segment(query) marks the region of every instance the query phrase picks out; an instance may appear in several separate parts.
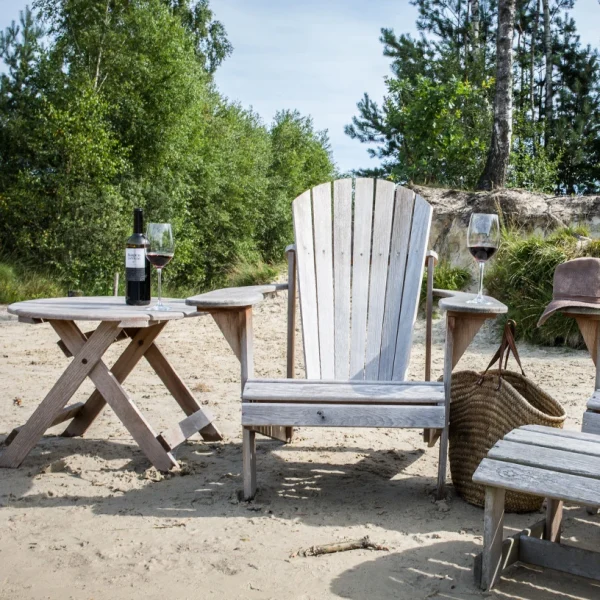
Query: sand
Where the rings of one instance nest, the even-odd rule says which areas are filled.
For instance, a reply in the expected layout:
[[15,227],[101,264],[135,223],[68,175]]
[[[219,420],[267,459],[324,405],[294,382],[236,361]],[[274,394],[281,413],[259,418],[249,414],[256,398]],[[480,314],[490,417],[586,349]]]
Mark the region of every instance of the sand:
[[[450,485],[448,501],[434,503],[438,448],[426,449],[417,430],[327,429],[300,429],[291,445],[258,438],[258,496],[251,504],[238,501],[241,484],[241,444],[238,364],[210,316],[169,324],[160,341],[163,349],[200,401],[213,412],[226,439],[221,443],[204,443],[196,436],[176,451],[183,470],[165,477],[153,470],[110,409],[106,409],[84,438],[59,438],[60,426],[48,433],[18,469],[0,471],[0,599],[222,599],[466,599],[486,597],[530,599],[599,599],[600,587],[585,580],[523,567],[514,568],[494,593],[482,594],[472,583],[471,564],[482,543],[482,511],[456,497]],[[50,325],[21,325],[0,309],[0,439],[26,420],[67,364]],[[577,429],[595,378],[592,363],[586,352],[521,346],[527,374],[562,402],[568,412],[567,428]],[[285,295],[265,301],[255,312],[256,376],[283,377],[285,370]],[[147,366],[142,363],[125,384],[158,432],[170,426],[182,413]],[[600,517],[589,517],[581,506],[567,508],[563,539],[593,548],[600,538]],[[359,550],[318,557],[290,557],[297,550],[319,544],[364,537],[389,547],[389,551]],[[483,369],[496,347],[490,328],[481,331],[458,367]],[[418,320],[410,370],[411,379],[423,378],[424,322]],[[442,374],[443,319],[435,323],[434,374]],[[537,514],[507,516],[508,531],[517,531],[541,517]],[[89,381],[74,399],[83,401],[92,388]],[[114,358],[121,348],[114,346],[108,356]]]

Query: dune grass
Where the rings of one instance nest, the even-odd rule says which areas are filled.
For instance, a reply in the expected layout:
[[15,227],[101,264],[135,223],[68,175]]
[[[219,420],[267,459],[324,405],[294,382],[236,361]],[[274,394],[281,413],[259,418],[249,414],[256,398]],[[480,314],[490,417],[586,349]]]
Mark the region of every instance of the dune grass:
[[5,304],[30,299],[52,297],[58,297],[66,295],[66,291],[62,283],[47,275],[31,270],[25,266],[21,265],[10,264],[7,262],[0,262],[0,303]]

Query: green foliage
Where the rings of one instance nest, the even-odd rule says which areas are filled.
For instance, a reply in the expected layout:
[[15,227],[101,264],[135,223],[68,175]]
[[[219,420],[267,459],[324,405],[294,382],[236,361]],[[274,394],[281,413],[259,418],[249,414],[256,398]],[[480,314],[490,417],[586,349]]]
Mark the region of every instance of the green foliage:
[[[458,266],[454,266],[450,263],[446,261],[440,261],[434,270],[434,275],[433,288],[455,291],[465,291],[472,282],[472,275],[470,270],[464,267]],[[420,303],[424,304],[426,300],[427,290],[427,271],[425,271],[422,282],[420,298]]]
[[504,230],[502,242],[496,257],[489,267],[486,277],[486,286],[488,293],[509,306],[507,318],[515,320],[518,324],[517,333],[519,337],[533,343],[548,345],[564,345],[572,347],[583,347],[583,342],[575,320],[558,314],[551,316],[541,328],[537,328],[537,321],[552,298],[554,272],[557,266],[565,261],[584,256],[600,257],[600,243],[596,241],[583,243],[580,238],[588,233],[584,228],[562,228],[545,237],[537,234],[525,236],[514,230]]
[[266,263],[259,259],[253,262],[247,259],[243,259],[236,263],[227,276],[227,285],[231,287],[239,287],[272,283],[285,271],[285,263],[271,264]]
[[223,283],[232,265],[241,258],[258,256],[265,261],[282,258],[285,246],[291,242],[290,203],[299,192],[334,175],[326,133],[315,132],[311,121],[294,112],[280,113],[269,129],[256,114],[224,99],[215,88],[210,75],[231,50],[221,23],[215,21],[206,0],[195,2],[180,0],[36,0],[37,17],[27,10],[19,27],[13,24],[0,38],[0,55],[8,69],[0,78],[0,250],[58,275],[69,288],[91,293],[110,293],[114,271],[123,271],[123,244],[131,229],[131,211],[136,205],[145,208],[146,221],[170,220],[173,225],[177,243],[176,258],[168,268],[169,285],[181,289],[207,289]]
[[15,266],[6,262],[0,262],[0,304],[6,304],[29,299],[59,297],[65,295],[65,290],[56,279],[43,274],[34,272],[27,268]]

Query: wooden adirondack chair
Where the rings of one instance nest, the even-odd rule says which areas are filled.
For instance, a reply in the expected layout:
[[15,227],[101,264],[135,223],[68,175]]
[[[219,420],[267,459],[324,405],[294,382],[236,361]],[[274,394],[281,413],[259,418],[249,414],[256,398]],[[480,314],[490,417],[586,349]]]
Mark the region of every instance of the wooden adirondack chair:
[[[435,252],[426,253],[432,216],[431,205],[412,191],[387,181],[361,178],[322,184],[300,195],[292,204],[296,244],[287,249],[289,272],[289,285],[287,380],[253,380],[251,306],[262,300],[264,293],[275,291],[276,286],[224,289],[187,299],[201,310],[210,311],[241,362],[244,495],[249,500],[256,492],[255,432],[290,441],[292,426],[336,427],[423,428],[431,446],[441,433],[438,475],[438,497],[443,497],[446,474],[451,369],[485,319],[494,314],[476,318],[453,350],[454,319],[448,329],[444,371],[446,384],[431,381],[405,382],[426,257],[428,265],[428,319],[426,353],[426,381],[430,378],[431,306]],[[307,380],[294,380],[295,285],[297,272]],[[461,315],[472,309],[460,306]]]

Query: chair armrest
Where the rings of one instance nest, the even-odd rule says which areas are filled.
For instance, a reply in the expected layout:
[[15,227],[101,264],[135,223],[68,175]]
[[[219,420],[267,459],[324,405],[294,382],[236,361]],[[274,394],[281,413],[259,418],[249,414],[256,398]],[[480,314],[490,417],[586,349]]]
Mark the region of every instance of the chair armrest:
[[200,310],[211,310],[241,308],[255,305],[263,301],[266,296],[289,288],[287,283],[274,283],[265,285],[240,287],[224,288],[190,297],[186,299],[186,305],[195,306]]
[[472,300],[475,295],[457,291],[434,289],[432,294],[436,297],[441,298],[439,302],[439,309],[447,311],[477,315],[495,314],[494,315],[507,313],[508,307],[504,304],[489,296],[484,296],[487,304],[470,304],[466,302]]

